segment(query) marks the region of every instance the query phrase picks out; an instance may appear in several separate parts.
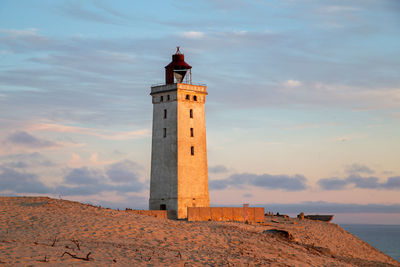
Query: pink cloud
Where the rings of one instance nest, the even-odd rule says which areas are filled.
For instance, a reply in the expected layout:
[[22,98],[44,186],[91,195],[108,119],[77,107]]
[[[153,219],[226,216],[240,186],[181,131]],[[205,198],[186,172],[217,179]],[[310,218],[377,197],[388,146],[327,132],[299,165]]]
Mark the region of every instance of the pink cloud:
[[40,123],[42,124],[33,125],[28,128],[33,131],[38,131],[57,132],[79,134],[93,136],[108,140],[122,140],[135,139],[145,137],[149,137],[151,132],[147,129],[141,129],[133,131],[125,131],[115,132],[105,131],[101,129],[81,127],[62,125],[63,124],[44,123]]

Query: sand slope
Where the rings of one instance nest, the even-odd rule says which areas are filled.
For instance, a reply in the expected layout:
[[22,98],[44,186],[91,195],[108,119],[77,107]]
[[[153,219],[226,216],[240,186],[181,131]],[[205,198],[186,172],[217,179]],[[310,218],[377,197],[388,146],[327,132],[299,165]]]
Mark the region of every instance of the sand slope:
[[[320,222],[277,219],[267,219],[265,225],[249,225],[238,223],[216,222],[194,222],[163,220],[122,211],[118,211],[90,206],[76,202],[39,197],[0,197],[0,266],[74,266],[78,265],[109,266],[283,266],[400,266],[400,263],[380,252],[334,224]],[[295,239],[290,240],[279,235],[262,233],[269,229],[281,229],[289,231]],[[89,261],[84,260],[90,251]],[[82,259],[73,258],[72,255]]]

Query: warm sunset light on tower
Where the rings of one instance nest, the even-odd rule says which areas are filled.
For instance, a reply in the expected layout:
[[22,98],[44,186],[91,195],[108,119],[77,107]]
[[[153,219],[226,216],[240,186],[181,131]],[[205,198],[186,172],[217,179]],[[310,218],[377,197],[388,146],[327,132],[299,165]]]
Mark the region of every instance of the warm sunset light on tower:
[[151,86],[151,92],[153,107],[153,121],[151,167],[150,195],[149,206],[151,210],[168,210],[168,218],[176,218],[181,219],[187,217],[187,207],[209,207],[207,155],[205,118],[205,102],[208,88],[204,85],[194,85],[191,81],[191,66],[184,61],[184,56],[180,51],[178,46],[176,53],[172,57],[172,62],[165,67],[165,84]]

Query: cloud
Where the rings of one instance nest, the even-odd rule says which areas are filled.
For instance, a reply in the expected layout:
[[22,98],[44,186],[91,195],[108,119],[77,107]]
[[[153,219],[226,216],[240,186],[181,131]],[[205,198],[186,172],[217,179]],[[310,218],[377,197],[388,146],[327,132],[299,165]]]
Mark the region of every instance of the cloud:
[[109,140],[126,140],[139,138],[146,137],[150,136],[150,132],[149,129],[142,129],[131,131],[126,131],[114,132],[101,129],[82,127],[70,126],[61,124],[47,123],[36,124],[28,127],[31,131],[41,131],[54,132],[69,133],[86,135],[98,137],[102,139]]
[[185,38],[192,39],[200,39],[205,37],[205,33],[204,32],[192,31],[187,31],[189,32],[184,32],[180,34]]
[[89,7],[86,6],[86,2],[74,1],[66,1],[63,6],[60,6],[58,10],[62,12],[75,18],[83,20],[103,23],[110,24],[122,24],[120,19],[125,17],[121,13],[103,4],[96,4],[95,6]]
[[338,178],[323,178],[318,181],[318,185],[325,190],[341,190],[345,188],[348,184],[347,180],[342,179]]
[[388,179],[384,185],[383,183],[383,187],[384,187],[388,189],[395,189],[400,190],[400,176],[394,176],[396,177],[392,177],[388,178]]
[[215,8],[223,12],[227,12],[235,10],[240,10],[247,9],[247,8],[250,4],[250,2],[248,1],[236,0],[215,0],[209,1],[210,0],[206,1],[209,3],[212,8]]
[[54,191],[58,194],[70,196],[73,195],[85,195],[96,194],[107,191],[115,191],[119,193],[141,192],[146,188],[146,184],[142,182],[139,178],[138,172],[142,170],[140,166],[134,162],[126,160],[106,166],[104,170],[85,167],[69,169],[63,180],[63,183],[57,186]]
[[[28,65],[8,64],[0,74],[1,83],[0,88],[4,90],[4,98],[0,98],[2,109],[13,111],[8,114],[9,119],[17,119],[44,118],[50,121],[65,121],[78,124],[89,121],[93,124],[108,125],[132,125],[132,120],[148,128],[147,115],[150,108],[148,95],[143,90],[154,77],[154,71],[162,68],[158,59],[159,49],[150,48],[147,41],[129,38],[112,39],[80,37],[67,37],[63,39],[39,35],[36,31],[19,30],[27,34],[11,34],[10,30],[0,33],[0,50],[8,50],[30,62]],[[144,132],[124,132],[120,135],[112,136],[114,132],[105,132],[103,137],[126,140]],[[138,59],[141,63],[146,60],[147,64],[132,64],[136,60],[137,52],[143,50],[148,52],[140,53]],[[137,114],[134,117],[128,114]]]
[[8,154],[4,156],[0,156],[0,160],[2,163],[4,167],[8,167],[14,169],[26,169],[30,167],[51,167],[56,165],[56,164],[41,154],[37,152],[33,152],[35,153],[21,154]]
[[[283,175],[276,175],[262,174],[264,175],[259,175],[254,177],[252,183],[252,185],[263,187],[270,189],[281,189],[289,191],[298,191],[305,190],[306,188],[306,178],[302,175],[297,174],[293,176]],[[241,177],[245,177],[245,174],[244,176]]]
[[18,171],[14,169],[0,166],[0,191],[12,191],[18,193],[36,193],[40,194],[51,193],[52,189],[48,187],[42,182],[38,178],[36,174]]
[[57,143],[38,138],[26,132],[22,131],[17,131],[9,136],[6,140],[7,143],[11,143],[11,144],[24,146],[34,148],[45,148],[58,147],[59,145]]
[[228,170],[225,166],[221,165],[217,165],[213,166],[210,166],[208,169],[209,172],[212,173],[224,173],[228,172]]
[[88,169],[87,167],[84,167],[80,168],[76,168],[71,170],[64,178],[65,183],[74,185],[85,186],[91,186],[98,185],[100,182],[105,180],[104,176],[100,171],[96,170]]
[[242,173],[240,174],[234,174],[224,179],[210,181],[210,188],[216,190],[226,189],[231,186],[234,187],[238,187],[242,185],[247,185],[270,189],[279,189],[289,191],[299,191],[307,189],[306,182],[306,178],[302,175],[297,174],[293,176],[283,175],[275,175],[265,174],[259,175],[247,173]]
[[307,123],[302,123],[298,124],[295,124],[285,128],[287,130],[304,129],[319,128],[324,125],[323,124]]
[[393,177],[389,177],[385,182],[380,182],[378,177],[363,177],[357,174],[353,174],[343,179],[337,178],[327,178],[321,179],[317,182],[320,187],[325,190],[340,190],[352,188],[367,189],[375,189],[396,190],[400,190],[400,176]]
[[364,138],[367,136],[364,134],[349,134],[351,135],[346,135],[333,138],[332,137],[332,141],[339,142],[345,142],[354,140],[362,138]]
[[346,172],[350,174],[360,174],[358,173],[373,174],[374,172],[374,171],[368,167],[364,165],[355,163],[355,164],[350,165],[346,166]]
[[34,193],[51,194],[67,196],[81,196],[94,195],[103,192],[115,192],[122,195],[127,194],[144,192],[148,185],[139,177],[144,168],[134,162],[127,160],[120,161],[112,164],[105,165],[104,168],[90,168],[85,166],[77,168],[68,168],[63,170],[64,174],[61,182],[53,182],[51,187],[40,181],[39,176],[25,170],[31,168],[35,168],[39,166],[54,167],[55,164],[49,161],[38,153],[32,153],[30,154],[20,154],[5,156],[0,156],[1,165],[0,166],[0,191],[5,191],[17,193]]
[[376,177],[362,177],[358,175],[351,175],[346,179],[349,184],[353,183],[355,188],[371,189],[375,189],[380,187],[379,179]]
[[[145,38],[119,38],[112,39],[84,37],[59,39],[43,37],[48,40],[40,44],[27,46],[28,42],[22,36],[14,37],[12,43],[0,41],[0,49],[16,50],[29,54],[28,60],[36,67],[30,68],[25,66],[7,67],[0,75],[5,86],[12,88],[27,88],[41,92],[8,92],[4,107],[10,109],[23,103],[28,104],[27,108],[35,115],[40,112],[45,115],[45,110],[52,108],[56,111],[51,116],[69,120],[101,122],[115,122],[131,121],[132,117],[126,114],[148,114],[142,111],[150,108],[146,105],[119,105],[117,108],[115,103],[123,103],[129,98],[141,99],[136,102],[145,103],[141,88],[145,87],[148,81],[157,77],[162,81],[162,75],[155,75],[165,57],[165,49],[156,44],[162,44],[166,47],[178,42],[190,47],[191,59],[199,62],[201,53],[211,55],[218,52],[218,57],[206,57],[201,59],[202,64],[197,66],[197,72],[208,74],[215,87],[229,88],[229,94],[223,89],[216,92],[215,98],[227,105],[238,108],[232,104],[241,101],[241,109],[257,106],[274,105],[294,107],[298,105],[322,105],[345,106],[353,108],[373,107],[378,108],[399,107],[398,88],[392,83],[375,85],[341,84],[342,79],[332,80],[332,73],[340,77],[362,70],[364,75],[365,68],[356,68],[357,63],[344,65],[336,62],[326,64],[326,56],[309,57],[302,46],[296,47],[295,54],[282,55],[282,49],[293,50],[292,43],[298,44],[297,37],[282,33],[250,32],[237,34],[241,31],[216,31],[211,33],[200,31],[186,31],[187,36],[202,36],[202,39],[192,39],[179,35],[167,35],[151,41]],[[286,81],[288,86],[295,86],[301,83],[295,90],[281,90],[282,73],[292,73],[296,77],[302,77],[302,82],[294,79]],[[258,73],[263,69],[263,62],[269,62],[277,66],[266,73]],[[146,61],[145,65],[130,64],[129,55],[139,62]],[[218,64],[219,68],[211,74],[206,66]],[[270,77],[277,77],[277,81],[258,79],[266,75]],[[253,53],[237,53],[248,47],[252,47]],[[252,88],[252,94],[243,94],[243,87]],[[318,73],[310,72],[309,69],[316,69]],[[93,87],[97,88],[96,93],[92,92]],[[55,87],[60,91],[55,94]],[[137,117],[136,121],[145,119]],[[243,69],[251,70],[243,73]],[[3,33],[9,38],[9,33]],[[321,79],[316,82],[315,77]]]
[[329,5],[321,7],[320,6],[319,10],[324,13],[334,13],[339,12],[339,13],[351,11],[351,12],[354,11],[360,10],[359,9],[353,6],[348,6],[332,5]]
[[[255,16],[254,12],[265,12],[265,4],[258,3],[246,4],[242,1],[235,1],[248,7],[245,21],[235,20],[235,25],[228,25],[233,21],[225,22],[231,31],[225,29],[221,17],[211,33],[207,31],[210,27],[189,28],[180,22],[176,28],[184,32],[177,36],[173,34],[161,34],[157,40],[151,33],[149,37],[119,38],[90,37],[57,39],[52,37],[50,47],[47,45],[39,51],[48,51],[43,55],[36,55],[36,69],[47,65],[47,69],[41,69],[42,75],[34,75],[42,86],[34,86],[21,70],[29,67],[17,66],[15,76],[12,80],[16,83],[27,83],[29,87],[43,88],[48,82],[56,77],[54,86],[83,87],[87,84],[97,88],[110,76],[113,83],[110,88],[120,87],[122,83],[130,82],[134,85],[130,89],[137,92],[148,82],[147,78],[154,77],[163,59],[160,55],[160,51],[165,51],[168,46],[180,43],[199,55],[191,54],[199,62],[200,55],[209,55],[201,57],[203,67],[197,65],[197,73],[201,73],[199,66],[216,86],[220,88],[227,87],[238,101],[243,99],[243,88],[250,88],[261,95],[257,104],[264,106],[273,103],[289,106],[296,104],[310,103],[323,106],[327,103],[347,107],[370,105],[385,107],[383,100],[395,104],[399,102],[383,95],[378,97],[379,101],[370,96],[367,103],[352,95],[353,91],[364,92],[370,87],[374,91],[396,90],[398,82],[393,73],[398,61],[379,54],[367,45],[366,50],[354,50],[353,47],[359,45],[364,38],[358,38],[350,31],[353,27],[347,27],[342,31],[321,31],[319,23],[312,23],[317,26],[308,29],[313,33],[311,42],[309,36],[303,32],[280,26],[269,25],[279,34],[269,34],[261,27],[251,28],[252,24],[266,25],[252,19],[266,16]],[[80,18],[108,23],[123,18],[122,9],[112,8],[96,1],[92,4],[82,3],[78,1],[68,1],[61,8],[64,12]],[[132,64],[140,66],[140,70],[132,70],[133,65],[125,65],[122,70],[107,62],[108,58],[100,59],[92,55],[101,56],[101,51],[121,52],[128,55],[138,51],[144,55],[137,60],[147,64]],[[322,19],[314,10],[320,8],[336,12],[355,8],[350,5],[317,5],[303,10],[305,14],[276,15],[288,22],[278,25],[289,25],[301,17],[306,18],[308,22],[318,22]],[[301,77],[301,83],[306,86],[296,94],[286,95],[275,87],[281,87],[282,81],[287,80],[287,72],[293,77]],[[58,78],[77,75],[78,71],[83,82],[76,81],[72,84],[58,82]],[[311,86],[311,82],[320,82],[332,89],[320,92]],[[244,11],[231,1],[222,1],[223,6],[240,10],[242,16]],[[14,67],[8,67],[1,80],[11,81],[9,70]],[[296,86],[300,82],[293,78],[287,81],[287,86]],[[236,34],[244,28],[256,29],[245,34]],[[254,105],[254,94],[250,94],[246,102]],[[225,86],[224,77],[237,86]],[[225,103],[232,106],[238,102],[227,99]],[[218,65],[211,74],[207,66]],[[93,77],[94,72],[106,74],[101,77]],[[189,19],[187,23],[196,23],[196,17]],[[381,5],[371,4],[367,7],[380,8]],[[142,11],[148,15],[153,14],[150,9]],[[376,27],[371,19],[364,22]],[[186,10],[193,9],[193,5],[187,4]],[[287,7],[283,4],[276,5],[278,9]],[[368,40],[381,37],[373,34]],[[274,67],[265,69],[265,62]],[[136,77],[140,82],[132,81],[132,77]],[[221,96],[226,95],[226,91],[221,90]],[[28,53],[35,49],[28,46]],[[384,47],[394,43],[387,41]],[[97,78],[98,82],[93,82],[91,78]],[[123,73],[123,79],[116,79]],[[345,82],[347,89],[341,89]],[[371,55],[363,55],[371,50]],[[353,98],[347,101],[340,98]],[[245,81],[244,85],[240,84],[240,80]],[[350,42],[340,42],[345,39]],[[11,49],[16,46],[5,47]]]
[[52,45],[52,41],[48,38],[44,36],[39,34],[37,29],[33,28],[21,29],[23,30],[15,29],[0,29],[0,46],[7,48],[11,53],[16,52],[31,51],[36,49],[44,51],[44,50]]
[[[100,49],[95,49],[87,51],[83,54],[78,50],[76,54],[65,53],[61,54],[52,54],[44,56],[42,55],[29,58],[29,61],[33,63],[37,63],[44,66],[62,66],[72,72],[79,70],[87,72],[89,74],[112,74],[116,76],[123,76],[120,74],[124,74],[124,67],[131,67],[135,62],[135,56],[131,54],[117,51],[118,50]],[[114,68],[112,70],[108,64],[112,64]],[[107,80],[106,75],[103,79]],[[97,61],[97,65],[93,63]],[[120,75],[117,74],[118,70]]]
[[134,162],[128,160],[124,160],[124,161],[113,164],[111,164],[106,172],[106,173],[110,180],[114,182],[125,183],[135,182],[139,181],[138,175],[137,171],[142,169],[139,165]]
[[285,87],[291,87],[289,88],[297,87],[302,85],[302,82],[297,80],[287,80],[284,84]]
[[125,19],[129,18],[128,15],[125,14],[113,8],[109,5],[102,1],[95,1],[94,4],[97,7],[116,17],[124,18]]
[[209,183],[210,190],[221,190],[225,189],[230,185],[230,181],[227,180],[227,179],[224,179],[220,180],[210,180]]
[[21,161],[16,161],[18,162],[10,162],[3,165],[4,166],[15,169],[24,169],[28,167],[28,163],[27,165],[26,163]]
[[5,33],[10,36],[14,37],[27,36],[32,36],[37,35],[37,33],[38,29],[34,28],[29,28],[21,30],[13,29],[1,29],[0,27],[0,33]]

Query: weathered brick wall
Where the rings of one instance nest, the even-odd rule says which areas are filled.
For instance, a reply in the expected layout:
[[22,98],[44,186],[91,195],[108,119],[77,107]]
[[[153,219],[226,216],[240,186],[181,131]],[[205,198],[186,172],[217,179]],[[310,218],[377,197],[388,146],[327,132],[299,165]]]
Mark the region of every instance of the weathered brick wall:
[[188,207],[188,221],[222,221],[253,222],[265,222],[264,208],[236,207]]
[[149,216],[151,216],[162,219],[167,219],[167,211],[165,210],[132,210],[128,209],[127,212],[131,212],[137,214]]

